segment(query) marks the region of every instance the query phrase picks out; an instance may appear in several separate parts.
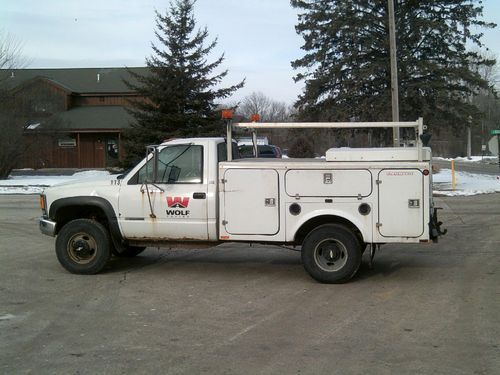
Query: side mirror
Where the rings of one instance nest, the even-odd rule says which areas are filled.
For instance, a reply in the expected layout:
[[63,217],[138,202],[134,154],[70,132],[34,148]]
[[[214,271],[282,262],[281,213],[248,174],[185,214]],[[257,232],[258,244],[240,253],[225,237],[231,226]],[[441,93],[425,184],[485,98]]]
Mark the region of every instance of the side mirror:
[[169,184],[177,182],[178,179],[180,174],[181,168],[175,166],[171,166],[171,170],[170,170],[168,178],[168,182]]

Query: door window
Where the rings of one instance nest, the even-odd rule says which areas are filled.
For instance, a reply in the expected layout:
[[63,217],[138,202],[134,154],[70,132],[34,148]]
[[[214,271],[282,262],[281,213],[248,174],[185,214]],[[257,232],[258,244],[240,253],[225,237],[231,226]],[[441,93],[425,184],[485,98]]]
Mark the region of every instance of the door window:
[[[159,152],[158,159],[158,167],[156,183],[173,184],[198,184],[202,183],[203,175],[203,147],[199,145],[175,145],[165,147]],[[146,181],[153,182],[153,159],[150,159],[139,171],[137,175],[137,179],[133,179],[135,183],[141,184]]]

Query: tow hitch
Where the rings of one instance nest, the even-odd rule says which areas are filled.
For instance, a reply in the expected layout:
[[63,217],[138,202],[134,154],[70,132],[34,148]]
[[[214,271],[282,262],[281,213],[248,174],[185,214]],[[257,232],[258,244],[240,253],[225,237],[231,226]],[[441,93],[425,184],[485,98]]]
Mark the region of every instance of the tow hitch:
[[430,230],[430,236],[433,242],[437,243],[438,241],[439,236],[445,235],[447,233],[447,229],[441,229],[442,222],[438,220],[437,215],[437,211],[443,208],[439,207],[435,207],[433,210],[433,214],[431,215],[431,219],[429,224]]

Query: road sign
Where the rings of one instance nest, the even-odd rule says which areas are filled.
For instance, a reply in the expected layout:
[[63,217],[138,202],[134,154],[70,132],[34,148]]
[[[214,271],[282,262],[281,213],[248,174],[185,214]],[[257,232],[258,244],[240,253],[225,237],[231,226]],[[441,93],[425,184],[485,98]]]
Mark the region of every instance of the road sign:
[[494,129],[490,131],[490,134],[493,135],[500,135],[500,129]]

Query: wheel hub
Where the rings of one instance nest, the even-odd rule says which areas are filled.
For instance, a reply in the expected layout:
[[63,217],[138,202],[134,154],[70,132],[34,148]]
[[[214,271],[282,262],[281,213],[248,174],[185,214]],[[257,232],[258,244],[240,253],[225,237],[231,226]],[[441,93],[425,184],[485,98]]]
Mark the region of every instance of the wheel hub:
[[338,271],[344,267],[347,261],[348,256],[346,247],[343,243],[335,239],[331,238],[332,239],[326,239],[317,245],[315,251],[315,255],[314,255],[316,263],[319,267],[325,271],[330,272],[334,272]]
[[327,262],[334,262],[340,259],[341,255],[341,252],[337,246],[331,244],[327,246],[320,250],[321,251],[321,255],[324,257]]
[[91,251],[90,247],[87,241],[81,240],[77,240],[72,245],[75,252],[79,257],[87,257],[90,255]]
[[68,250],[68,254],[72,260],[80,264],[86,264],[92,261],[96,257],[97,249],[97,245],[96,241],[93,237],[86,233],[76,233],[68,242],[67,248]]

